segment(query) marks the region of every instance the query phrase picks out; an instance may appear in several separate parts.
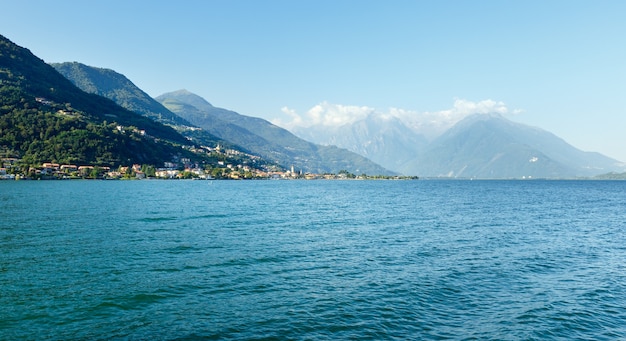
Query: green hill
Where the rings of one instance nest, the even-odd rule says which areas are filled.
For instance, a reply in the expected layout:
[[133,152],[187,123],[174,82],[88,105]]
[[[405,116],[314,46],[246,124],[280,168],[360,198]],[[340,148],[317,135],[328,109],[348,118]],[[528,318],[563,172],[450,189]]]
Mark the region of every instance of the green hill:
[[49,162],[111,166],[134,163],[145,163],[157,165],[181,157],[196,157],[196,155],[182,148],[188,141],[173,129],[127,110],[108,99],[81,91],[52,67],[26,49],[18,46],[0,34],[0,153],[4,156],[18,157],[28,164]]

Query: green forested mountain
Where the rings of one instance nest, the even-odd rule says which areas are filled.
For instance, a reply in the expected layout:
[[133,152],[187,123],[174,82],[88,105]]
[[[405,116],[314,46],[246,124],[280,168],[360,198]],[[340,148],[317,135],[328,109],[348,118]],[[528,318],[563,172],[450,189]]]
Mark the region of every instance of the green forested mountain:
[[301,139],[284,129],[274,125],[264,119],[242,115],[230,110],[215,107],[201,97],[185,90],[181,90],[161,95],[156,99],[173,112],[190,122],[221,138],[246,147],[250,151],[265,158],[286,166],[293,165],[295,169],[316,173],[323,173],[327,172],[336,173],[343,169],[355,174],[391,174],[393,173],[364,157],[352,152],[333,146],[322,146]]
[[202,145],[214,147],[219,144],[224,147],[245,151],[246,149],[214,136],[205,130],[199,129],[188,121],[173,113],[138,87],[123,75],[118,73],[113,70],[89,66],[76,62],[67,62],[65,63],[55,63],[51,64],[56,70],[85,92],[99,95],[112,100],[119,105],[129,110],[142,115],[155,121],[172,127],[184,136],[192,139]]
[[35,56],[28,50],[16,45],[0,34],[0,153],[4,156],[20,157],[27,163],[34,164],[47,161],[62,163],[112,165],[135,163],[147,163],[159,165],[176,157],[195,155],[179,147],[189,142],[184,137],[171,128],[134,113],[119,106],[111,100],[81,91],[52,67]]
[[110,99],[119,105],[129,110],[140,114],[160,123],[181,126],[192,126],[189,122],[174,114],[135,85],[123,75],[109,69],[100,68],[88,66],[77,62],[67,62],[65,63],[54,63],[50,64],[60,73],[85,92],[99,95]]

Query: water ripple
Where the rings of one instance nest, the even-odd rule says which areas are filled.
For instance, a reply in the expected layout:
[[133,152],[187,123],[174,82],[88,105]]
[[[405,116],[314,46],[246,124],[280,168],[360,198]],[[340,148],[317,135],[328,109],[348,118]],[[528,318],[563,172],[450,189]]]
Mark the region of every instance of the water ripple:
[[[308,340],[367,339],[584,339],[609,340],[626,338],[626,230],[624,182],[538,181],[296,182],[224,182],[210,188],[191,181],[73,182],[0,182],[1,221],[0,238],[0,339],[61,339],[187,340],[204,339],[237,340],[301,339]],[[96,194],[109,199],[92,205]],[[41,202],[41,209],[33,210],[32,202]],[[74,200],[56,200],[59,194]]]

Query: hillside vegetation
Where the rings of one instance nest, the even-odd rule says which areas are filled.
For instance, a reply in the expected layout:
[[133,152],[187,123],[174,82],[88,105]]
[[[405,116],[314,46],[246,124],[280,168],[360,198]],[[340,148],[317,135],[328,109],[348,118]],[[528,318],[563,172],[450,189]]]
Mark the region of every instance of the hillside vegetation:
[[79,89],[54,69],[35,56],[28,50],[17,45],[0,35],[0,156],[21,158],[25,163],[34,164],[45,162],[104,165],[109,166],[133,163],[161,164],[176,158],[198,156],[180,147],[188,141],[173,129],[136,114],[119,106],[112,101],[96,95],[86,93]]
[[[68,62],[66,63],[55,63],[51,64],[55,69],[83,91],[110,99],[120,106],[152,120],[171,127],[190,141],[200,145],[214,148],[218,146],[228,149],[240,151],[239,158],[245,163],[251,163],[251,157],[244,155],[249,151],[244,147],[218,137],[200,128],[169,110],[138,87],[123,75],[109,69],[100,68],[89,66],[76,62]],[[266,161],[255,158],[256,163],[267,163]]]

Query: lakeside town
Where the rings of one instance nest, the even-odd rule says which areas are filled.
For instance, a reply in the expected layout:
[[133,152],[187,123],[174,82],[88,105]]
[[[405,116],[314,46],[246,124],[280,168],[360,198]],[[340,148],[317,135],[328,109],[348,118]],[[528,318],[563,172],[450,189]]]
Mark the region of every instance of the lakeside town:
[[179,163],[169,162],[164,162],[163,167],[157,168],[151,165],[136,164],[114,168],[104,166],[63,164],[46,162],[37,167],[31,166],[26,167],[22,166],[21,160],[16,158],[2,158],[0,164],[0,180],[64,180],[77,179],[124,180],[159,179],[235,180],[254,179],[262,180],[299,179],[310,180],[323,179],[330,180],[353,179],[357,180],[376,179],[415,180],[417,176],[395,176],[356,174],[343,170],[336,174],[332,173],[319,174],[297,171],[292,167],[288,170],[261,170],[252,168],[246,165],[238,165],[228,164],[221,161],[214,167],[208,166],[202,167],[197,163],[193,163],[188,159],[181,159]]

